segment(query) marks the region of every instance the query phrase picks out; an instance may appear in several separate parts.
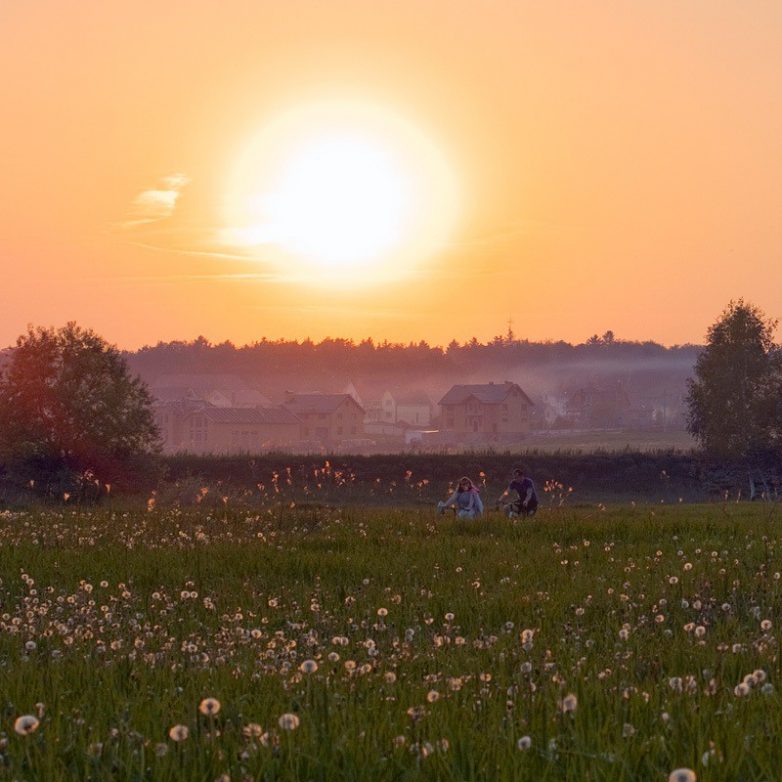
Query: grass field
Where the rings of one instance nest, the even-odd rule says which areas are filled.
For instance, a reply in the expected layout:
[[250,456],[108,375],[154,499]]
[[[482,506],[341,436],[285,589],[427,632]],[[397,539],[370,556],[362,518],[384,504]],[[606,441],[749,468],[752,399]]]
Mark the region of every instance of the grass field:
[[700,780],[779,780],[782,767],[779,632],[782,593],[778,505],[744,503],[706,506],[637,506],[545,509],[533,520],[513,523],[495,515],[479,523],[437,518],[427,510],[271,508],[254,515],[227,508],[135,512],[75,510],[0,514],[0,777],[12,780],[415,780],[666,780],[676,768],[691,768]]

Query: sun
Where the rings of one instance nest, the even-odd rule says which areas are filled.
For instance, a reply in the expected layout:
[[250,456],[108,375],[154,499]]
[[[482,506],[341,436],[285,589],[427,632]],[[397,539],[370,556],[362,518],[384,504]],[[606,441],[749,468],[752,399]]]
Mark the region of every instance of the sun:
[[373,139],[356,135],[338,134],[317,138],[293,151],[283,167],[279,183],[273,187],[266,204],[269,223],[277,235],[275,239],[283,248],[325,268],[346,268],[373,261],[399,244],[410,226],[413,184],[389,150]]
[[411,276],[445,245],[456,218],[458,199],[455,178],[440,149],[413,126],[387,110],[360,104],[332,102],[311,105],[282,114],[254,136],[238,157],[229,181],[223,236],[224,242],[254,257],[274,263],[282,276],[304,282],[355,286]]

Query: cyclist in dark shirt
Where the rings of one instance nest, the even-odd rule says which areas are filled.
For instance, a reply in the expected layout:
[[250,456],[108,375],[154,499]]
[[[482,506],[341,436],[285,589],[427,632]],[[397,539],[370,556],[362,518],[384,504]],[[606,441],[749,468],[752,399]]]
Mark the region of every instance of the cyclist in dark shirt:
[[513,479],[498,500],[498,505],[514,491],[519,497],[504,505],[504,510],[509,517],[515,515],[530,516],[535,514],[538,506],[538,499],[533,481],[525,473],[524,468],[516,468],[513,472]]

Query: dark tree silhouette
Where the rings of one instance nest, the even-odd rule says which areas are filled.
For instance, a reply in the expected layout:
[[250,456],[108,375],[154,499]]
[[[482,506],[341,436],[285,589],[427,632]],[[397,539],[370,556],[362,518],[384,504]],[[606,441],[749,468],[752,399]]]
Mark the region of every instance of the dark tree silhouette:
[[151,400],[145,385],[137,378],[130,375],[124,357],[93,331],[81,329],[73,322],[60,329],[29,328],[27,333],[19,337],[9,363],[0,379],[0,461],[8,476],[45,492],[89,490],[94,496],[96,487],[133,485],[143,475],[148,474],[157,448],[158,435],[151,409]]
[[688,384],[689,430],[708,452],[726,457],[752,459],[766,452],[778,450],[782,441],[782,360],[779,347],[772,341],[776,322],[767,318],[760,309],[740,299],[730,303],[718,321],[709,328],[707,345],[696,361],[695,376]]

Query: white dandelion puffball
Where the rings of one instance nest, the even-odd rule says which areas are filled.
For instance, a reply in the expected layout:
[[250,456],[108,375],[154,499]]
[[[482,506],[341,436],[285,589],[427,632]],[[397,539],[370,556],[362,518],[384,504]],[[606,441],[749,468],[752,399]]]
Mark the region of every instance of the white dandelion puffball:
[[181,742],[186,740],[189,736],[189,729],[186,725],[178,724],[170,728],[168,735],[170,739],[176,742]]
[[36,731],[40,724],[39,719],[33,715],[22,715],[15,720],[14,727],[15,732],[20,735],[28,735]]
[[531,748],[532,740],[530,736],[526,735],[518,739],[517,744],[517,748],[522,751],[525,751]]
[[199,705],[199,710],[201,714],[209,716],[215,716],[221,710],[221,702],[215,698],[209,697],[202,700]]
[[318,669],[318,665],[316,661],[312,659],[304,660],[299,667],[301,672],[306,674],[310,674],[315,673]]
[[300,723],[299,717],[295,714],[291,713],[282,714],[277,722],[281,730],[292,731],[298,728]]

